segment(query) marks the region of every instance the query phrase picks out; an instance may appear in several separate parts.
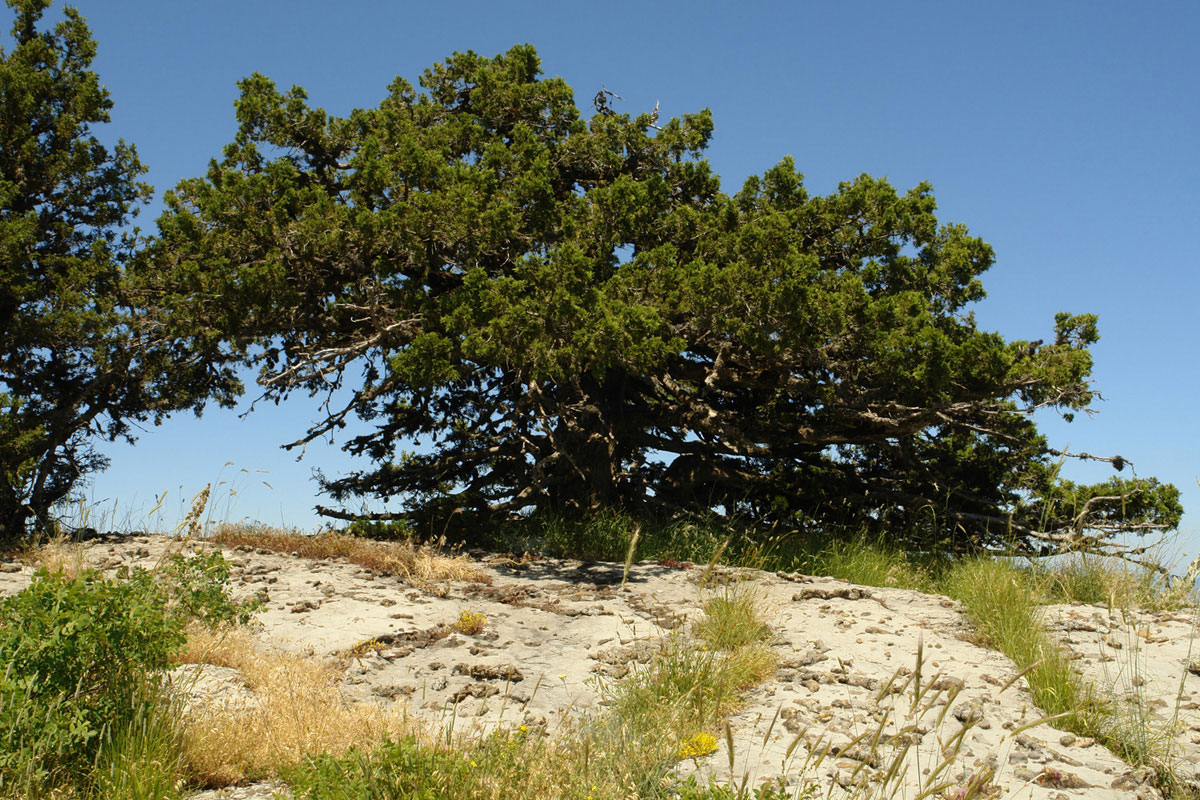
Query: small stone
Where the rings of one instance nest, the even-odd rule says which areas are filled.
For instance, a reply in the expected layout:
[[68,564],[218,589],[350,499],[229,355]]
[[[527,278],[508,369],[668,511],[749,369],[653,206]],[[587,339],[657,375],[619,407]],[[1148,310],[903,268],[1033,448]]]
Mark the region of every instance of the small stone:
[[1044,752],[1047,756],[1047,761],[1057,761],[1075,767],[1083,766],[1082,762],[1062,753],[1047,748]]
[[951,676],[943,676],[934,682],[931,688],[935,690],[950,691],[960,691],[964,688],[965,684],[964,680],[960,678]]
[[983,712],[980,704],[976,701],[972,701],[967,703],[961,704],[955,707],[952,713],[955,718],[964,725],[973,724],[977,724],[983,720]]
[[1075,744],[1077,740],[1075,736],[1071,734],[1064,734],[1059,740],[1059,744],[1064,747],[1069,747]]
[[1147,767],[1141,767],[1127,772],[1113,780],[1110,788],[1128,790],[1134,790],[1149,782],[1153,772]]
[[1035,780],[1039,785],[1051,788],[1070,789],[1088,788],[1092,786],[1079,776],[1075,774],[1047,766]]

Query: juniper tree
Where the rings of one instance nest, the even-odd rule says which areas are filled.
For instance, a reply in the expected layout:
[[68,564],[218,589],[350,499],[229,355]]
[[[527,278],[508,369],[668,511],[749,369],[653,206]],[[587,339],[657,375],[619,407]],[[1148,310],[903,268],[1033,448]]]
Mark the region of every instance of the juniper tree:
[[110,96],[90,67],[97,48],[82,17],[69,5],[55,26],[40,25],[51,0],[7,0],[14,12],[11,49],[0,49],[0,539],[24,535],[32,518],[46,522],[51,508],[66,497],[80,479],[108,463],[93,445],[96,438],[129,438],[133,421],[158,420],[171,409],[198,405],[201,397],[214,393],[229,402],[236,386],[228,367],[200,357],[196,336],[162,338],[162,326],[142,314],[126,269],[137,253],[137,236],[126,226],[151,190],[140,178],[145,171],[133,146],[122,141],[108,148],[94,134],[94,127],[109,121]]
[[[1093,488],[1064,484],[1054,473],[1055,454],[1033,424],[1037,408],[1073,414],[1092,402],[1090,346],[1098,336],[1094,316],[1058,314],[1046,341],[1013,341],[977,328],[969,308],[985,296],[979,276],[993,264],[993,250],[961,225],[939,223],[929,185],[899,193],[886,181],[863,175],[826,196],[810,195],[789,158],[727,195],[702,155],[714,125],[708,111],[672,119],[619,113],[606,101],[585,118],[562,79],[542,77],[535,50],[523,45],[494,58],[459,53],[422,74],[419,89],[398,77],[379,106],[338,117],[310,105],[302,88],[283,92],[261,74],[240,82],[236,137],[204,177],[182,182],[168,197],[154,259],[180,328],[222,331],[230,347],[260,363],[263,394],[279,401],[295,390],[346,398],[290,446],[297,447],[361,419],[371,426],[343,446],[366,461],[363,470],[322,484],[335,501],[383,498],[393,509],[369,517],[445,518],[459,508],[494,517],[539,511],[576,515],[612,506],[638,514],[673,515],[715,510],[765,525],[902,531],[912,546],[1052,548],[1101,543],[1115,531],[1172,528],[1180,514],[1176,489],[1136,477]],[[326,507],[337,518],[362,516]]]

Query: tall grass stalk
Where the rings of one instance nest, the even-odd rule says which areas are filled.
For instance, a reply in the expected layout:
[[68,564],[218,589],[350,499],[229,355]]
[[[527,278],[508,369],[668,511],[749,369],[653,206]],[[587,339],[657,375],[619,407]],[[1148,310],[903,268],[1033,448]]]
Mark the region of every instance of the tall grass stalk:
[[156,682],[148,681],[143,690],[130,699],[134,707],[127,722],[106,732],[92,773],[93,797],[116,800],[174,800],[182,796],[183,770],[182,754],[183,740],[180,722],[181,702],[166,691]]

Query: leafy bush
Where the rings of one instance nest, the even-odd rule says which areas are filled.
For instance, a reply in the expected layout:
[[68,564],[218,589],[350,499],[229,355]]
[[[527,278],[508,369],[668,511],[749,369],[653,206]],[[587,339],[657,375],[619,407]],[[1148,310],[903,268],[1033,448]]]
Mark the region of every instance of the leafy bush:
[[0,601],[0,754],[0,788],[20,776],[22,780],[43,783],[62,770],[73,772],[91,763],[107,726],[122,724],[132,708],[129,700],[144,682],[145,672],[165,669],[173,652],[183,644],[183,616],[163,613],[168,597],[167,588],[142,571],[127,581],[106,580],[90,569],[71,578],[39,571],[30,586],[19,594]]
[[160,579],[164,579],[177,613],[191,619],[195,619],[212,628],[233,624],[248,624],[261,603],[254,599],[238,602],[231,598],[228,589],[230,566],[220,551],[215,551],[186,558],[177,554],[163,566]]
[[[87,773],[108,741],[125,741],[132,730],[147,730],[150,704],[138,700],[156,693],[155,673],[166,668],[185,640],[184,626],[195,619],[212,628],[249,620],[255,606],[233,601],[228,592],[229,566],[219,552],[186,558],[175,556],[154,573],[139,568],[117,579],[107,579],[92,569],[72,575],[39,570],[28,589],[0,601],[0,795],[22,789],[24,795]],[[163,728],[161,719],[154,723],[155,730]]]

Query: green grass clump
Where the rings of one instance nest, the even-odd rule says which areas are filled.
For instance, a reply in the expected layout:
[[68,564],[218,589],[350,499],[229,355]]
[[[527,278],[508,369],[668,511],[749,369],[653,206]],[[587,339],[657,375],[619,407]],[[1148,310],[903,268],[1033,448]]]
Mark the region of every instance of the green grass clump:
[[479,534],[481,544],[498,549],[546,556],[622,562],[626,559],[633,536],[637,533],[636,557],[641,560],[668,558],[683,561],[708,561],[731,533],[729,526],[723,522],[638,519],[617,511],[601,511],[582,518],[575,518],[545,513],[507,524],[498,529]]
[[102,739],[90,779],[94,797],[127,800],[173,800],[181,796],[180,786],[184,772],[183,759],[183,738],[179,723],[182,711],[179,700],[167,693],[157,681],[147,680],[129,700],[130,708],[124,724],[110,727]]
[[1158,563],[1132,564],[1116,559],[1084,554],[1079,554],[1044,565],[1036,565],[1030,569],[1037,576],[1042,591],[1050,602],[1074,602],[1105,605],[1111,609],[1142,609],[1151,611],[1174,610],[1200,603],[1193,586],[1194,578],[1172,581],[1168,579],[1169,571]]
[[745,589],[748,584],[743,584],[710,598],[703,604],[704,616],[693,625],[693,634],[713,647],[722,650],[731,651],[766,641],[771,635],[771,629],[761,617],[758,608],[759,602],[752,592]]
[[1037,608],[1042,599],[1035,576],[1000,560],[979,558],[961,562],[952,567],[945,576],[943,586],[948,595],[961,601],[982,642],[1002,652],[1012,660],[1019,670],[1028,670],[1026,677],[1035,702],[1048,715],[1064,715],[1059,726],[1083,735],[1096,735],[1102,710],[1097,699],[1071,666],[1069,658],[1045,631]]
[[917,590],[927,592],[935,591],[937,586],[936,577],[942,565],[934,559],[928,559],[923,562],[884,542],[855,537],[847,540],[836,539],[819,543],[803,542],[798,549],[804,554],[796,556],[797,568],[806,574],[827,575],[859,585]]

